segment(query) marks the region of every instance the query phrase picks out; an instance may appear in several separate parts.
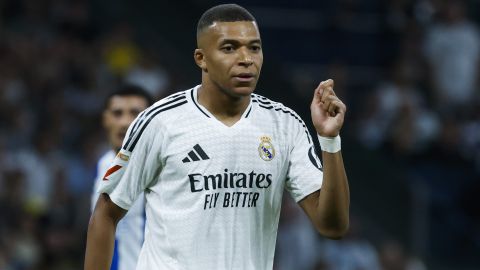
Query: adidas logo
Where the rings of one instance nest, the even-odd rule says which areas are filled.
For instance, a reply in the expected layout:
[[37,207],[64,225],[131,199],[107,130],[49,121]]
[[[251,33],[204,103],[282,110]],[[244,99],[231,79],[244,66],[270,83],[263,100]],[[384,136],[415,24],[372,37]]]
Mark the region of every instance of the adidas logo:
[[209,158],[208,156],[200,146],[201,145],[197,144],[193,147],[193,150],[188,153],[188,157],[186,157],[181,161],[184,163],[193,162],[203,160],[208,160]]

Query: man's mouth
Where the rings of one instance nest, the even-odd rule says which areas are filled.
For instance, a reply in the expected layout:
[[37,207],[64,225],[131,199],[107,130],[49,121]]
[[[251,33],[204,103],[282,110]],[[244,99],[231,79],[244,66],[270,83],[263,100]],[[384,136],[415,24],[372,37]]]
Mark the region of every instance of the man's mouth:
[[241,73],[234,76],[234,79],[235,77],[238,81],[245,82],[249,82],[255,79],[255,77],[253,73]]

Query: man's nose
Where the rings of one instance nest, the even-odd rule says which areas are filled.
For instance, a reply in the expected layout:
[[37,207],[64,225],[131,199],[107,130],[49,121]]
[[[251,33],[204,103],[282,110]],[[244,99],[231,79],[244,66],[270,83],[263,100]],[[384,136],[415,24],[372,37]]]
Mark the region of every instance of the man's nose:
[[239,53],[239,64],[247,67],[253,64],[253,60],[249,50],[247,49],[249,48],[242,47],[244,48],[240,48]]
[[125,115],[122,118],[121,116],[120,123],[123,128],[128,128],[128,127],[130,124],[134,119],[132,117]]

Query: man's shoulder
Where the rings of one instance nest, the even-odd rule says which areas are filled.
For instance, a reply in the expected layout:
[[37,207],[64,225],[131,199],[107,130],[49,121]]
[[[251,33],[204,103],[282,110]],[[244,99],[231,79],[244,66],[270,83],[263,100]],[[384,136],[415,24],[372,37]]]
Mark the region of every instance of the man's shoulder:
[[[187,94],[192,90],[190,89],[182,91],[176,92],[166,97],[159,100],[152,105],[143,112],[137,120],[147,122],[154,121],[158,122],[160,120],[167,121],[173,117],[179,116],[178,115],[179,110],[184,110],[187,103],[189,103],[189,99],[187,98]],[[162,117],[156,117],[160,115]]]
[[262,108],[275,111],[275,109],[280,108],[286,107],[286,106],[279,102],[277,102],[271,99],[261,95],[254,93],[251,94],[252,101],[253,103]]
[[303,123],[303,121],[299,115],[292,109],[279,102],[274,101],[268,98],[258,94],[254,93],[251,95],[253,104],[257,106],[262,109],[263,113],[267,113],[275,115],[278,117],[283,117],[286,119],[297,121]]
[[162,107],[162,108],[169,107],[173,105],[187,101],[187,94],[193,89],[188,89],[181,91],[175,92],[157,101],[147,109]]

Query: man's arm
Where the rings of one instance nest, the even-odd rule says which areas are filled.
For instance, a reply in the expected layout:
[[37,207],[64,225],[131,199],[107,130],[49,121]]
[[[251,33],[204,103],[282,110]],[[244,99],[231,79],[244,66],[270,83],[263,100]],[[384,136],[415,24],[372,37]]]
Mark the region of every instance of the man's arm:
[[309,195],[299,202],[300,205],[305,211],[319,233],[331,239],[339,239],[347,232],[349,225],[349,188],[341,154],[341,152],[333,153],[322,152],[323,161],[324,165],[323,170],[324,176],[321,190],[315,192]]
[[[332,150],[340,147],[332,147],[332,149],[324,149],[322,144],[323,176],[323,181],[321,190],[313,193],[304,198],[299,204],[304,210],[318,231],[323,235],[329,238],[335,239],[339,239],[348,231],[349,223],[349,207],[350,199],[348,182],[341,153],[340,150]],[[328,80],[321,83],[315,91],[313,100],[311,106],[312,120],[316,130],[320,136],[334,138],[338,135],[343,124],[346,107],[338,98],[333,91],[333,80]],[[332,142],[325,142],[327,143],[336,144],[332,138]]]
[[119,220],[126,214],[126,210],[121,208],[111,201],[109,196],[104,193],[99,196],[95,209],[90,219],[88,230],[84,270],[106,270],[110,269],[111,262],[113,254],[115,237],[116,226]]

